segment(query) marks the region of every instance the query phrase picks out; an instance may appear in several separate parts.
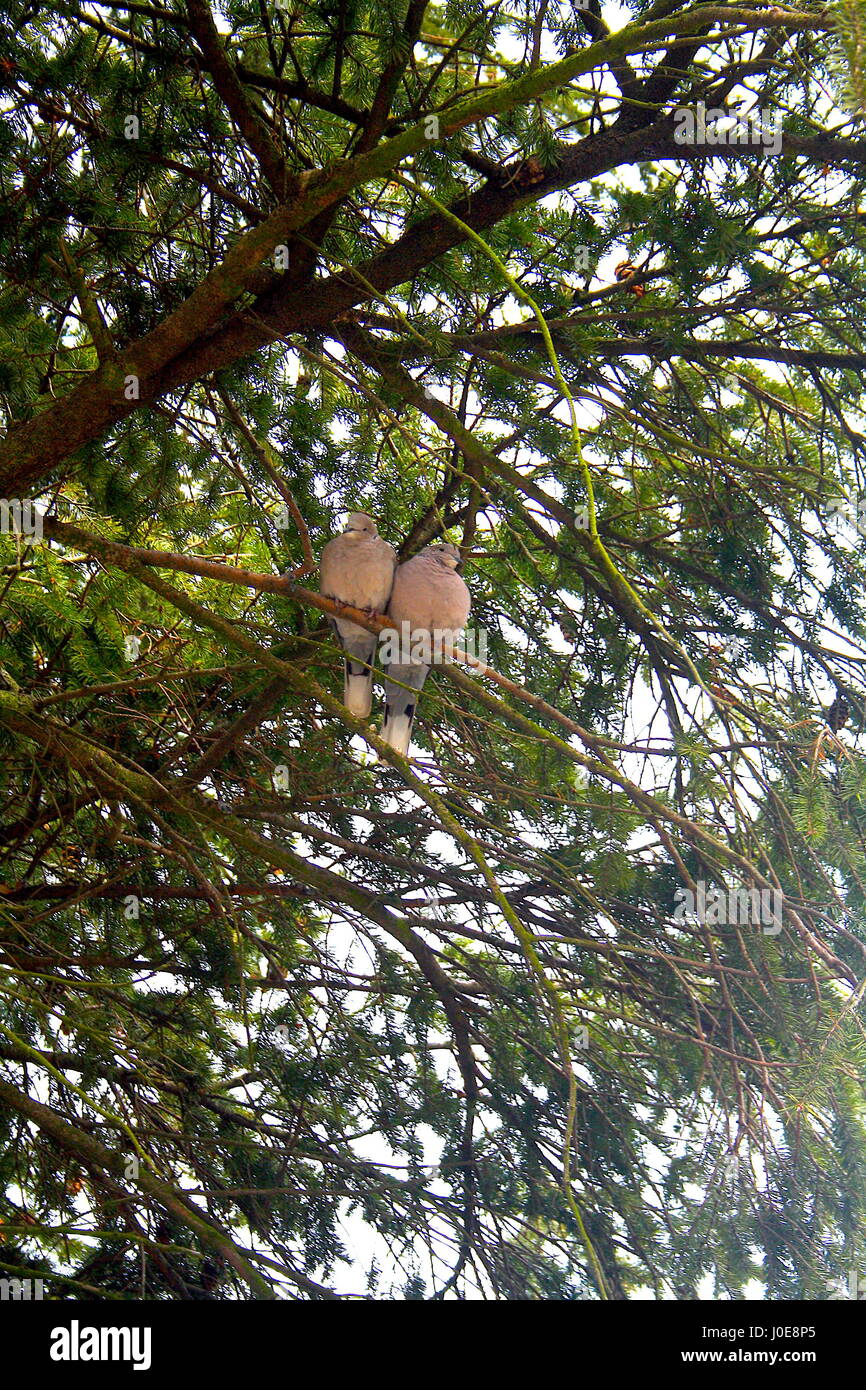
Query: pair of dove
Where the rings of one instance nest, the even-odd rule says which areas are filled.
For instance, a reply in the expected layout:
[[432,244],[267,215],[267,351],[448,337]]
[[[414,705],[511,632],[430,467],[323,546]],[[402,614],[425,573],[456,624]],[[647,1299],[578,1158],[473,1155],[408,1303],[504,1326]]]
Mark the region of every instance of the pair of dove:
[[[463,629],[470,612],[470,592],[456,570],[460,562],[460,551],[450,543],[433,544],[399,566],[394,549],[379,536],[375,520],[363,513],[349,514],[345,531],[325,544],[320,561],[321,592],[325,596],[372,613],[387,613],[403,634],[410,633],[409,649],[399,653],[416,659],[385,666],[385,719],[381,737],[398,752],[407,755],[418,697],[431,667],[417,658],[417,653],[430,654],[436,632],[455,633]],[[362,719],[369,716],[372,706],[373,663],[378,636],[345,619],[337,617],[330,620],[345,653],[344,703],[349,711]]]

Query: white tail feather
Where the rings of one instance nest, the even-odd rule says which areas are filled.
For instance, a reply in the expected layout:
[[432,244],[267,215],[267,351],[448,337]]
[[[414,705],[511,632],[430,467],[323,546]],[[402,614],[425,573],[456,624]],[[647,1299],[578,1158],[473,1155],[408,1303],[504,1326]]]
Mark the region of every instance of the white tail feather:
[[387,716],[382,732],[383,739],[396,751],[404,756],[408,756],[412,727],[412,718],[403,711]]
[[363,670],[359,673],[353,672],[350,668],[350,664],[347,660],[345,668],[344,691],[344,703],[349,712],[360,718],[366,718],[370,715],[372,706],[372,671]]

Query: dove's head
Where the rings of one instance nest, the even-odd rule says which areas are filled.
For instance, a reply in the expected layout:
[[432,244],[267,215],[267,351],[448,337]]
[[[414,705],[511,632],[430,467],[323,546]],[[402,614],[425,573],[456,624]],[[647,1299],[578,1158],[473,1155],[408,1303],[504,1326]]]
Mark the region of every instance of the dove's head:
[[359,512],[348,514],[344,533],[355,533],[373,537],[379,535],[376,523],[369,515]]
[[436,558],[437,562],[450,570],[457,570],[461,563],[461,556],[457,545],[447,542],[428,547],[429,552]]

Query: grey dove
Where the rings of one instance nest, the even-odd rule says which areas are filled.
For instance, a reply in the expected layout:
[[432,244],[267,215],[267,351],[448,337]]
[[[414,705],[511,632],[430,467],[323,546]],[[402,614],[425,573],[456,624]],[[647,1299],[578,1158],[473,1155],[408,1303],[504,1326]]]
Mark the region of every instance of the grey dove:
[[[391,592],[396,564],[396,555],[392,547],[379,536],[376,522],[365,513],[353,513],[348,516],[345,531],[325,544],[320,563],[320,589],[323,595],[366,611],[384,613]],[[337,617],[329,620],[345,652],[344,703],[350,712],[361,718],[369,717],[372,704],[373,659],[377,642],[377,635],[343,618]]]
[[382,738],[398,752],[407,755],[417,702],[431,665],[442,659],[441,643],[437,644],[437,634],[446,643],[456,641],[469,616],[471,601],[469,590],[456,570],[460,562],[460,551],[449,542],[430,546],[397,568],[387,613],[399,628],[399,635],[391,634],[395,646],[399,640],[399,660],[385,663],[386,712]]

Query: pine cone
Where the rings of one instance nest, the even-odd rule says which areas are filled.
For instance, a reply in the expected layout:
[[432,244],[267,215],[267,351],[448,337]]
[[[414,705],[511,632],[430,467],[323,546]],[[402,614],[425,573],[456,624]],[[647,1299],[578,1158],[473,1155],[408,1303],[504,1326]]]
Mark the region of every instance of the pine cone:
[[831,729],[836,732],[844,727],[848,721],[850,712],[848,703],[843,694],[838,694],[827,712],[826,719]]

